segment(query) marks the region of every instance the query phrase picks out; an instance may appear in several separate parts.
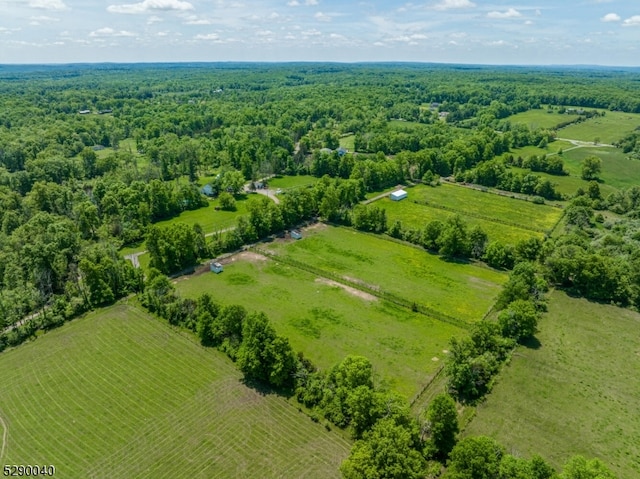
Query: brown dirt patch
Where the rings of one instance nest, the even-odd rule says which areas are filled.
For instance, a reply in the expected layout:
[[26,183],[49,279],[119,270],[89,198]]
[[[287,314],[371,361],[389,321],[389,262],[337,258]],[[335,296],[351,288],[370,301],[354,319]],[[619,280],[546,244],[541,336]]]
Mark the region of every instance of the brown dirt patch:
[[304,230],[302,231],[322,230],[326,229],[328,226],[324,223],[319,221],[302,229]]
[[224,265],[232,263],[238,260],[248,261],[254,263],[263,262],[269,260],[266,256],[256,253],[252,251],[244,251],[219,260],[220,263]]
[[341,288],[350,294],[365,300],[368,301],[377,301],[377,297],[370,294],[354,288],[348,286],[335,281],[324,278],[316,278],[315,282],[316,282],[332,286],[336,286]]

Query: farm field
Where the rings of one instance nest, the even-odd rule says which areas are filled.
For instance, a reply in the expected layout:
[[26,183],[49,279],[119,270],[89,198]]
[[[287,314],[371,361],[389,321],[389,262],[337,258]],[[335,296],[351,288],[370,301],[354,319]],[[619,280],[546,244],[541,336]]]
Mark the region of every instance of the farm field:
[[472,215],[476,214],[501,221],[512,223],[516,226],[537,231],[546,231],[552,228],[557,222],[561,215],[561,210],[547,205],[539,205],[529,202],[497,195],[455,185],[443,184],[435,188],[423,185],[419,185],[409,190],[410,198],[436,206],[442,206],[454,209],[464,214]]
[[555,111],[551,113],[548,113],[546,108],[534,109],[512,115],[507,118],[512,124],[517,123],[522,123],[533,129],[539,128],[548,129],[553,129],[558,125],[564,122],[577,118],[577,115],[560,114]]
[[206,291],[223,304],[241,304],[251,311],[258,310],[266,313],[279,333],[289,339],[295,351],[301,351],[319,367],[326,369],[336,364],[350,354],[362,355],[370,359],[378,376],[394,389],[411,399],[436,371],[450,338],[465,333],[462,329],[410,311],[354,289],[348,289],[305,271],[273,261],[254,253],[243,253],[233,257],[221,274],[206,273],[178,280],[175,285],[181,294],[195,298]]
[[493,391],[485,402],[479,406],[475,417],[465,431],[465,435],[485,434],[496,438],[511,450],[527,457],[536,452],[558,466],[575,454],[601,458],[622,479],[640,477],[640,444],[637,439],[640,428],[640,407],[637,400],[640,395],[640,383],[632,379],[640,367],[640,341],[636,333],[640,325],[640,314],[626,310],[572,298],[556,290],[551,296],[548,313],[543,316],[537,338],[541,344],[538,349],[519,348],[509,366],[504,369]]
[[543,238],[544,234],[526,229],[497,223],[465,215],[460,212],[448,211],[405,200],[393,203],[389,198],[384,198],[377,201],[376,205],[386,210],[388,225],[397,220],[401,221],[403,227],[418,229],[423,229],[428,222],[435,220],[444,221],[457,213],[461,215],[469,228],[479,225],[487,233],[490,241],[499,241],[506,244],[515,244],[520,240],[535,237]]
[[451,262],[418,248],[344,228],[332,227],[322,227],[306,230],[301,241],[275,242],[266,246],[270,251],[333,274],[388,292],[469,323],[479,320],[491,307],[506,279],[506,274],[480,265]]
[[626,135],[640,126],[640,114],[628,113],[616,111],[606,111],[605,117],[595,117],[580,123],[568,126],[562,129],[557,132],[558,137],[591,142],[597,139],[599,143],[611,144],[621,139]]
[[603,181],[600,185],[601,189],[605,186],[609,186],[618,189],[626,188],[640,184],[640,161],[627,159],[627,155],[620,149],[607,147],[592,148],[588,147],[584,147],[565,152],[564,156],[565,168],[573,175],[580,177],[581,171],[581,165],[584,159],[589,156],[594,155],[598,157],[602,160],[602,172],[600,176]]
[[318,178],[308,175],[301,175],[297,176],[279,176],[272,178],[268,180],[268,187],[271,189],[280,189],[284,190],[292,188],[297,188],[313,184],[317,182]]
[[0,414],[7,428],[4,464],[54,464],[57,478],[139,477],[160,478],[267,477],[339,477],[338,465],[348,454],[350,444],[339,435],[311,421],[283,398],[273,394],[263,394],[241,384],[241,374],[222,353],[201,347],[194,339],[176,331],[131,306],[118,305],[81,318],[16,349],[4,352],[0,357],[0,379],[3,385],[0,400]]
[[535,146],[527,146],[519,148],[515,148],[510,151],[510,153],[517,157],[527,158],[534,155],[538,156],[542,155],[546,155],[556,153],[561,150],[565,150],[572,147],[574,145],[570,142],[561,140],[557,140],[548,144],[547,148],[539,148]]

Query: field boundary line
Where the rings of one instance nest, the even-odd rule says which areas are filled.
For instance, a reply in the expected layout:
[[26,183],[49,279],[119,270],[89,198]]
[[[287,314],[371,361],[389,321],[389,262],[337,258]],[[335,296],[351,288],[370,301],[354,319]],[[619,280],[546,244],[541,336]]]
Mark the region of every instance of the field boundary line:
[[2,461],[6,449],[7,443],[8,428],[2,417],[0,415],[0,425],[1,425],[3,429],[2,440],[2,445],[0,449],[0,461]]
[[379,298],[428,317],[432,319],[444,322],[460,328],[464,330],[468,330],[472,324],[438,311],[426,306],[391,293],[378,288],[371,287],[356,281],[350,281],[337,274],[335,274],[285,256],[276,254],[265,249],[255,247],[251,248],[257,253],[278,262],[283,263],[310,273],[316,276],[332,280],[370,294]]
[[435,381],[435,380],[439,378],[441,374],[443,374],[445,366],[441,365],[435,373],[416,395],[412,399],[410,402],[410,407],[413,407],[414,405],[424,394]]

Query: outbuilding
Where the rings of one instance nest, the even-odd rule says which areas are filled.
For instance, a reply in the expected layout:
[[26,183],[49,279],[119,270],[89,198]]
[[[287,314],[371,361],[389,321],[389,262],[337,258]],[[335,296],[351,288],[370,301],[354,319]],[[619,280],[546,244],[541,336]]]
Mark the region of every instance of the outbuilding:
[[217,262],[211,262],[210,264],[210,268],[211,272],[213,272],[217,274],[222,272],[223,270],[223,266],[221,263]]
[[302,239],[302,235],[300,231],[296,230],[292,230],[290,234],[291,234],[291,237],[297,240]]
[[390,194],[390,199],[393,201],[399,201],[403,199],[407,198],[408,194],[405,190],[400,189],[400,190],[395,191]]

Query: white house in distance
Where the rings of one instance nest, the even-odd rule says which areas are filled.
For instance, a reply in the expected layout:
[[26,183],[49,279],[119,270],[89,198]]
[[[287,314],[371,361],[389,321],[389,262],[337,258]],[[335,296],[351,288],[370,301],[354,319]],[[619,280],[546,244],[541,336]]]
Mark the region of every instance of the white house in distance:
[[390,199],[393,201],[399,201],[403,199],[407,198],[408,194],[405,190],[401,189],[390,193]]

